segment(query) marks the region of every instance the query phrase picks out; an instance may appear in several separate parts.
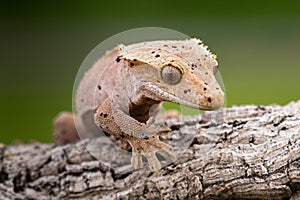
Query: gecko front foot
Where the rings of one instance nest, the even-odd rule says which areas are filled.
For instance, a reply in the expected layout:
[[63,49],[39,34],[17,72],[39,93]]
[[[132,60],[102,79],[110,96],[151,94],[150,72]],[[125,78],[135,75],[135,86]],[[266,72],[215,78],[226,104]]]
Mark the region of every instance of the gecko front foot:
[[162,155],[165,159],[169,159],[174,157],[174,153],[172,147],[164,142],[160,141],[159,137],[158,135],[152,137],[148,139],[143,139],[132,137],[128,138],[128,141],[132,147],[132,153],[131,164],[135,169],[140,168],[143,166],[142,160],[142,156],[143,156],[147,159],[149,166],[150,170],[156,172],[161,168],[161,164],[156,155],[156,152]]

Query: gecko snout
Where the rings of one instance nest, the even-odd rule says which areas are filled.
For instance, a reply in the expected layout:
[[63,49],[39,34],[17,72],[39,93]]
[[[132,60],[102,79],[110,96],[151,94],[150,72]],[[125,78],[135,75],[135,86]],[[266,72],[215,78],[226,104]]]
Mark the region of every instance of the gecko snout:
[[208,100],[211,104],[211,109],[214,110],[218,109],[223,106],[224,102],[224,93],[221,91],[216,91],[215,93],[211,95],[212,96],[208,98]]

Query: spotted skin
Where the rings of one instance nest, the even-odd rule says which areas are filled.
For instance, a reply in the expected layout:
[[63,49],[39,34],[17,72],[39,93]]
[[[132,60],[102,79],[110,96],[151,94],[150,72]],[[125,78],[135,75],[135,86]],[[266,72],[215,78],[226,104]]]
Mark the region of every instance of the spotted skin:
[[[134,44],[126,46],[120,45],[108,52],[95,63],[86,73],[82,79],[77,90],[75,99],[77,114],[73,115],[73,119],[69,116],[65,120],[69,120],[68,127],[72,123],[70,120],[75,121],[81,137],[92,137],[96,136],[100,129],[116,137],[129,143],[132,149],[132,156],[131,163],[134,168],[142,167],[142,157],[144,156],[148,161],[149,166],[152,171],[157,171],[162,167],[155,153],[158,152],[167,157],[172,157],[174,154],[171,146],[160,141],[160,135],[169,133],[170,129],[165,126],[157,126],[153,123],[156,115],[159,111],[161,102],[167,101],[202,110],[212,110],[220,108],[224,102],[224,94],[215,78],[215,74],[218,69],[218,64],[215,57],[199,39],[191,39],[179,41],[172,40],[166,41],[153,41]],[[66,136],[65,127],[55,127],[55,135],[59,135],[63,129]],[[74,129],[68,129],[70,136],[74,134]],[[58,139],[55,143],[62,143]]]

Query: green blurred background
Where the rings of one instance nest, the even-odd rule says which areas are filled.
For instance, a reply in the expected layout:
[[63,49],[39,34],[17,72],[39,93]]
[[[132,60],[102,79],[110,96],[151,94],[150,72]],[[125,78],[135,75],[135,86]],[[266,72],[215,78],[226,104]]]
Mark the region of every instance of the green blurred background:
[[37,140],[43,142],[50,142],[52,138],[52,119],[59,111],[72,109],[72,88],[76,73],[85,56],[99,43],[112,35],[128,29],[147,26],[156,26],[174,29],[190,36],[200,38],[209,46],[212,51],[217,53],[221,73],[225,84],[227,99],[227,106],[246,104],[268,104],[275,103],[283,105],[291,101],[300,99],[299,75],[300,71],[299,61],[300,33],[300,1],[260,1],[256,0],[248,1],[198,1],[154,0],[150,1],[68,1],[60,2],[48,1],[0,1],[0,89],[1,93],[0,104],[1,117],[0,122],[0,142],[10,143],[17,139],[27,142],[31,140]]

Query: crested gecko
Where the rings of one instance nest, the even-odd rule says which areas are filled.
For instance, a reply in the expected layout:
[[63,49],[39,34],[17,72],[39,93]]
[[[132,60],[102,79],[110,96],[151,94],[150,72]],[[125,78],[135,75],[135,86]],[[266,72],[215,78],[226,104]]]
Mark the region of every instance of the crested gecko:
[[[215,77],[218,70],[218,64],[216,60],[216,55],[211,53],[200,39],[183,40],[149,41],[126,46],[120,45],[109,51],[94,64],[85,74],[80,83],[76,93],[75,105],[77,114],[63,112],[55,119],[54,128],[55,143],[60,144],[74,141],[79,139],[78,132],[82,133],[99,132],[99,128],[105,132],[128,142],[132,149],[131,165],[135,168],[142,167],[142,156],[146,157],[151,171],[158,171],[161,167],[160,162],[156,156],[156,152],[160,152],[166,156],[173,156],[172,147],[160,140],[160,136],[171,131],[167,126],[155,126],[154,120],[159,111],[161,102],[167,101],[202,110],[212,110],[220,108],[224,102],[224,94]],[[76,129],[74,121],[76,121]]]

